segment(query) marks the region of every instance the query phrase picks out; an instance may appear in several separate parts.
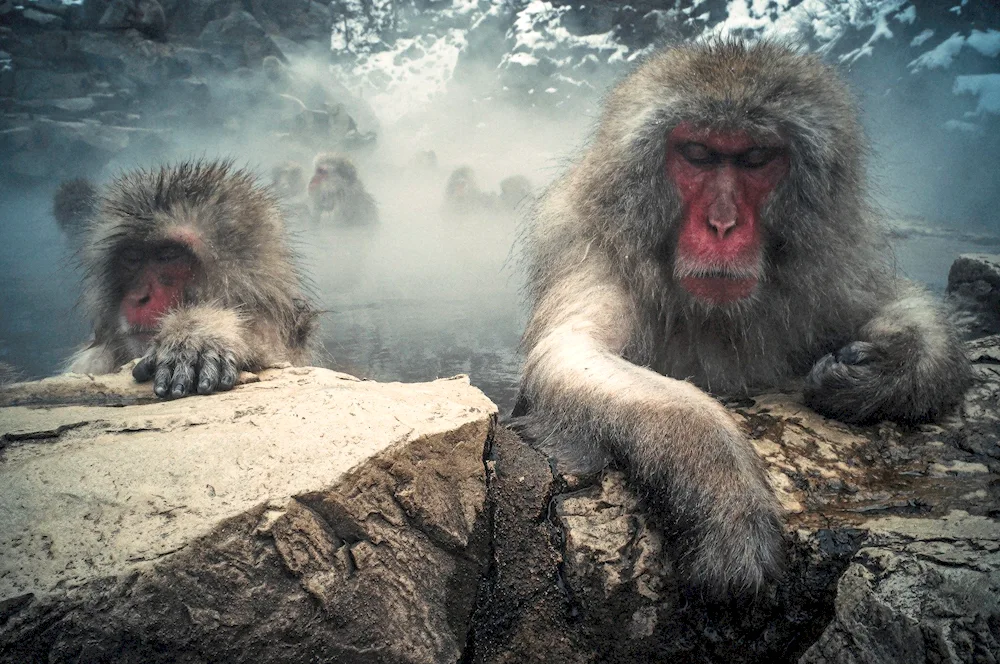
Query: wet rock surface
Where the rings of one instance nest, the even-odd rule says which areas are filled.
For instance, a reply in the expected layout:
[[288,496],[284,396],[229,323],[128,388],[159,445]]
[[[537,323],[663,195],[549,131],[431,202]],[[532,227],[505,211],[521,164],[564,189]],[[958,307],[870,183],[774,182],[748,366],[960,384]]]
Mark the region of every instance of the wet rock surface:
[[482,450],[493,430],[496,407],[462,377],[423,384],[377,384],[318,368],[267,370],[230,393],[154,404],[147,385],[135,385],[127,374],[100,377],[72,376],[16,385],[1,393],[0,533],[0,661],[251,661],[456,662],[464,647],[477,584],[486,552]]
[[820,416],[802,406],[799,394],[769,394],[728,406],[753,440],[785,509],[790,562],[783,582],[755,597],[735,597],[727,604],[709,603],[685,587],[674,570],[672,545],[620,471],[609,469],[598,477],[554,476],[546,459],[513,435],[496,435],[488,455],[488,511],[492,522],[494,556],[482,587],[469,662],[629,662],[994,662],[1000,660],[1000,473],[1000,335],[972,339],[968,352],[978,378],[960,412],[939,424],[907,427],[890,423],[856,428]]

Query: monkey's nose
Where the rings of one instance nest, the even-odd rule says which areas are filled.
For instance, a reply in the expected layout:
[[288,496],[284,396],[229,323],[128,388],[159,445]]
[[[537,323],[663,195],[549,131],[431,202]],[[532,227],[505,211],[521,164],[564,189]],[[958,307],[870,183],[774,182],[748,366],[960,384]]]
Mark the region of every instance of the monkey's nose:
[[737,225],[737,217],[738,217],[736,205],[731,201],[717,199],[711,204],[708,214],[708,223],[716,232],[720,240],[725,238],[726,234]]

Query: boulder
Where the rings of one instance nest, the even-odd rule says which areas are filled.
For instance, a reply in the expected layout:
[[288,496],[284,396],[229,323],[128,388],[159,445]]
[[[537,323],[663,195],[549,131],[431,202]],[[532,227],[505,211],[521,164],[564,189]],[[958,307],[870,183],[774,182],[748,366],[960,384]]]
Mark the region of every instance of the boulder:
[[477,583],[487,555],[483,446],[493,433],[497,408],[462,376],[423,384],[380,384],[317,368],[285,368],[250,375],[232,392],[165,402],[152,399],[149,385],[136,385],[127,372],[108,376],[67,375],[35,383],[20,383],[0,391],[0,447],[2,451],[0,508],[0,662],[73,661],[456,662],[464,649]]
[[53,29],[63,28],[65,24],[64,19],[57,15],[43,11],[41,11],[31,8],[25,8],[21,14],[24,20],[30,25],[42,28]]
[[708,603],[676,575],[673,543],[619,470],[610,469],[595,477],[555,476],[545,458],[514,436],[497,433],[487,454],[488,498],[494,555],[483,584],[467,661],[488,663],[532,661],[542,652],[549,664],[589,662],[781,662],[871,664],[935,661],[973,663],[1000,660],[1000,373],[1000,335],[970,343],[969,352],[978,379],[960,413],[936,425],[852,427],[821,417],[802,406],[800,394],[769,394],[728,405],[761,454],[786,513],[789,566],[783,581],[758,596],[733,597],[731,603]]
[[968,336],[974,337],[1000,333],[1000,255],[990,254],[963,254],[952,264],[948,277],[947,293],[957,304],[957,309],[961,314],[958,324],[965,329]]

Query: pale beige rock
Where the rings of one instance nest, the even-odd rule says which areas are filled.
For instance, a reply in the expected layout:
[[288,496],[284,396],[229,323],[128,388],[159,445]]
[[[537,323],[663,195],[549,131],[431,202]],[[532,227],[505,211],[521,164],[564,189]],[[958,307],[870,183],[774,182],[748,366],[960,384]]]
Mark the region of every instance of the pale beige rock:
[[[225,394],[153,402],[149,385],[136,385],[128,373],[96,377],[72,375],[12,386],[0,394],[0,403],[31,403],[0,408],[0,487],[0,607],[18,606],[13,619],[0,623],[0,659],[11,662],[26,654],[61,661],[90,642],[113,644],[136,629],[148,642],[166,636],[179,644],[170,656],[181,657],[186,641],[201,652],[213,652],[220,624],[233,623],[223,652],[254,652],[255,661],[269,661],[268,648],[251,645],[258,635],[246,625],[246,611],[266,596],[277,612],[268,620],[301,620],[299,627],[330,653],[370,649],[383,661],[432,662],[459,658],[485,549],[480,519],[486,494],[482,450],[494,426],[496,407],[463,376],[421,384],[377,384],[318,368],[286,368],[244,376],[244,384]],[[183,597],[188,617],[169,624],[143,626],[179,576],[199,577],[199,590]],[[309,661],[308,640],[292,653],[280,639],[269,645],[275,661]],[[244,561],[236,577],[206,559],[220,557]],[[139,646],[116,654],[113,659],[156,657]],[[83,606],[103,606],[111,614],[98,618]],[[115,595],[129,587],[128,598]]]

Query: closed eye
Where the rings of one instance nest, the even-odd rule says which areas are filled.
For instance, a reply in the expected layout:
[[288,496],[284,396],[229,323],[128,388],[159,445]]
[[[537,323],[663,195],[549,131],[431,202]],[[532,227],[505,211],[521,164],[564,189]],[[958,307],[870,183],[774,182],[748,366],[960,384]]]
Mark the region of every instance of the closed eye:
[[737,165],[743,168],[755,169],[763,167],[779,156],[780,152],[779,148],[763,147],[757,147],[746,151],[736,156],[734,160]]
[[719,163],[721,159],[721,155],[717,152],[700,143],[690,142],[678,145],[678,150],[684,159],[692,164],[701,166],[708,165],[713,165]]

